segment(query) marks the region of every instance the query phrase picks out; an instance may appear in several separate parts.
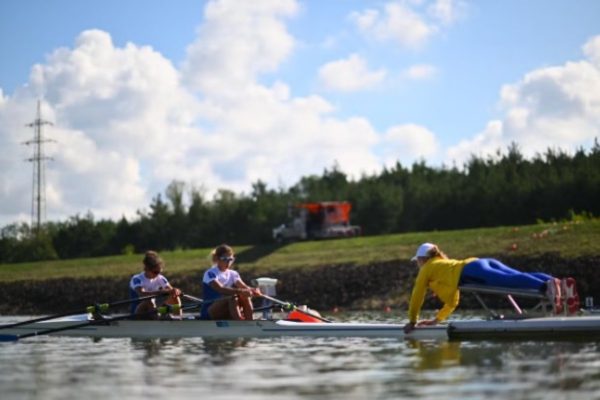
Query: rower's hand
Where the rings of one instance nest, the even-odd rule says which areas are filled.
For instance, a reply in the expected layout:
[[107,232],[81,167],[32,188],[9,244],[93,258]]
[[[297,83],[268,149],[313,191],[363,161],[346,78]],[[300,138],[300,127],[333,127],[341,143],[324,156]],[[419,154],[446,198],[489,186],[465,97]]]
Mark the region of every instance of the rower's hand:
[[262,293],[259,288],[250,288],[251,291],[253,296],[258,296],[258,297],[262,295]]
[[411,332],[415,329],[415,323],[411,322],[410,322],[406,324],[403,329],[405,334],[409,334]]
[[237,289],[237,294],[244,297],[252,297],[253,293],[251,288],[239,288],[241,289]]
[[436,319],[432,319],[430,320],[423,320],[418,323],[417,326],[433,326],[438,324],[436,323],[440,322]]
[[170,295],[174,297],[178,297],[182,295],[182,291],[180,289],[176,288],[172,288],[170,292]]

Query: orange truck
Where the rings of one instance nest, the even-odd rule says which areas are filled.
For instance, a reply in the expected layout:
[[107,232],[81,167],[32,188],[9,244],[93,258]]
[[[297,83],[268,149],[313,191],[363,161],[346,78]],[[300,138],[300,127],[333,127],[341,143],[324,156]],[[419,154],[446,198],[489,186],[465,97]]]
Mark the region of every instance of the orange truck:
[[350,218],[351,204],[346,201],[326,201],[324,202],[317,202],[301,203],[289,208],[288,213],[290,218],[290,222],[279,226],[273,229],[273,237],[277,242],[281,242],[297,240],[333,238],[357,236],[361,234],[361,227],[350,224]]

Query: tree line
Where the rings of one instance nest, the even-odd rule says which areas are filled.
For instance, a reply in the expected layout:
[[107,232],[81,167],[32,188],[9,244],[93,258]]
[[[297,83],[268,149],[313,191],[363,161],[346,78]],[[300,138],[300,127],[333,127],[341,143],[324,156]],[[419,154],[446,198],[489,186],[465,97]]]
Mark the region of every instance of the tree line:
[[212,199],[207,199],[203,191],[175,180],[162,193],[155,196],[147,209],[139,210],[134,219],[96,220],[92,214],[76,215],[63,222],[46,222],[41,232],[34,232],[24,223],[5,226],[0,232],[0,263],[101,256],[145,251],[146,249],[167,250],[207,247],[223,242],[235,244],[263,244],[273,242],[272,229],[287,220],[289,206],[302,201],[346,200],[352,203],[351,222],[361,226],[364,236],[403,232],[530,224],[541,220],[548,221],[569,218],[570,213],[600,215],[600,146],[597,140],[589,151],[581,149],[572,154],[551,148],[528,160],[514,143],[503,153],[499,151],[493,156],[483,157],[472,156],[462,167],[430,167],[423,160],[405,168],[399,162],[375,175],[365,175],[353,181],[335,165],[320,174],[303,177],[290,188],[271,189],[260,180],[253,184],[250,193],[237,194],[221,188]]

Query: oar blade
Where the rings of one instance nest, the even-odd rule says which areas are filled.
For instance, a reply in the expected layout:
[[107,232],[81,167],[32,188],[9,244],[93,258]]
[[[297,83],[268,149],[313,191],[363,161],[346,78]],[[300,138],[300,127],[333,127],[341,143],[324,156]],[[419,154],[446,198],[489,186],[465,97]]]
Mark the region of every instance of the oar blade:
[[0,325],[0,330],[13,328],[21,326],[60,318],[84,313],[105,312],[110,308],[115,306],[129,304],[138,301],[146,300],[168,295],[165,293],[160,293],[158,294],[150,295],[137,298],[133,298],[117,301],[110,303],[97,304],[79,309],[57,314],[42,317],[5,325]]
[[2,334],[1,336],[0,334],[0,342],[14,342],[19,340],[19,336],[15,335]]
[[260,295],[260,296],[275,303],[283,306],[284,310],[289,311],[294,310],[306,315],[324,322],[331,323],[333,321],[307,311],[305,311],[290,303],[282,301],[273,297],[263,294]]

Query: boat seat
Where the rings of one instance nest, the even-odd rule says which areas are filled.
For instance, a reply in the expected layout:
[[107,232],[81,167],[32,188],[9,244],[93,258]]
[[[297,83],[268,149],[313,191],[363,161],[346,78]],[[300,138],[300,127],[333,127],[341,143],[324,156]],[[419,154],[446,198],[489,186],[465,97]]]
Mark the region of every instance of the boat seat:
[[489,294],[506,296],[516,313],[522,316],[525,312],[521,306],[516,301],[513,296],[517,297],[538,299],[540,300],[537,305],[533,307],[530,311],[540,310],[544,313],[546,313],[549,306],[551,311],[551,305],[546,295],[538,290],[532,289],[519,289],[473,284],[464,284],[459,286],[459,290],[463,292],[468,292],[472,293],[482,306],[486,310],[491,314],[493,318],[503,318],[499,314],[489,308],[480,296],[480,294]]

